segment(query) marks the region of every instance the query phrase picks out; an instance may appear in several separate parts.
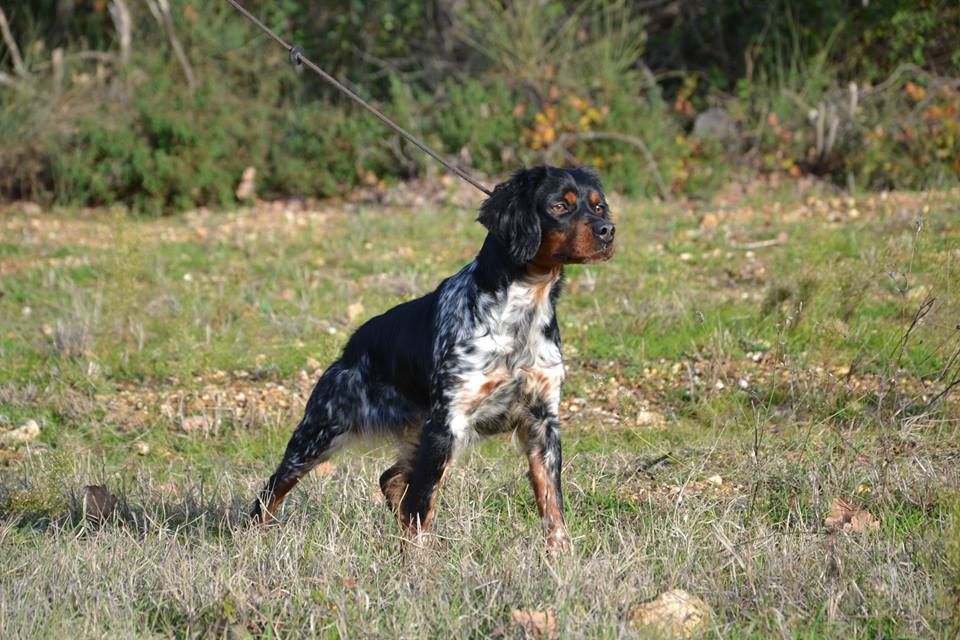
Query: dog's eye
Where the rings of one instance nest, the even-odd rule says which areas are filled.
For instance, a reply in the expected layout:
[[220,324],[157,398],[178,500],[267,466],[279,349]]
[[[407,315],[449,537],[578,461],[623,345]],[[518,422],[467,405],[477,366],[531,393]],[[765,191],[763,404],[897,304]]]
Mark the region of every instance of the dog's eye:
[[565,213],[568,209],[567,203],[562,201],[558,201],[552,205],[550,209],[552,213],[556,214],[560,214]]
[[603,204],[599,203],[593,206],[596,213],[601,214],[605,213],[605,207]]

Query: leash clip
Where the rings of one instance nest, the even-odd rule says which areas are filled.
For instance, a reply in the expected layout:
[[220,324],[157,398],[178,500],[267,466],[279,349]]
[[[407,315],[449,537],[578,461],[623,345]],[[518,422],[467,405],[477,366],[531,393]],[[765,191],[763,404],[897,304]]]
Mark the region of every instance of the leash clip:
[[302,49],[296,46],[291,46],[289,52],[288,57],[290,64],[296,68],[299,68],[302,64],[302,59],[303,53]]

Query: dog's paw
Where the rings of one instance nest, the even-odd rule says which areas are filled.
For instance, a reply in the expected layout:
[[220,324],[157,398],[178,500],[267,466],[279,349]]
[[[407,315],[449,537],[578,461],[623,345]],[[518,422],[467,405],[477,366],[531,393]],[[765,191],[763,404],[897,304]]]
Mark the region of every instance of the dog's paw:
[[561,527],[556,528],[547,532],[546,539],[546,546],[548,551],[552,553],[566,553],[572,550],[572,542],[565,528]]

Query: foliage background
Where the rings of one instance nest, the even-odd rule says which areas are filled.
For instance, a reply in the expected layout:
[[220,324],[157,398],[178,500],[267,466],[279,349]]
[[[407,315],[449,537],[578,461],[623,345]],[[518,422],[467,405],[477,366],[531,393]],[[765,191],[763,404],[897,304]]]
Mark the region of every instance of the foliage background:
[[[494,0],[338,0],[334,2],[286,1],[248,3],[269,25],[304,48],[307,55],[462,165],[494,176],[536,162],[597,164],[612,187],[631,194],[702,196],[742,173],[812,174],[855,189],[927,188],[955,183],[960,173],[960,6],[949,0],[846,2],[823,0],[647,0],[539,0],[519,3]],[[0,43],[0,198],[78,205],[122,204],[147,213],[233,203],[243,169],[254,166],[260,196],[325,197],[361,185],[374,185],[439,171],[427,158],[309,74],[293,74],[282,50],[261,36],[225,2],[210,0],[32,0],[2,5],[12,34]]]

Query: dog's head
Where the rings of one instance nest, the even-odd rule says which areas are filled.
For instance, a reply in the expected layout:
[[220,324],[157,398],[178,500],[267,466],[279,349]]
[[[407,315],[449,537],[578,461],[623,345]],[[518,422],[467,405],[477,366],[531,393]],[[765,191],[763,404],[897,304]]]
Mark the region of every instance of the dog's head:
[[598,177],[591,169],[565,169],[541,166],[518,171],[507,181],[497,185],[488,199],[482,204],[478,219],[505,248],[515,264],[550,269],[561,265],[602,262],[612,257],[615,249],[615,226],[610,219],[608,206]]

